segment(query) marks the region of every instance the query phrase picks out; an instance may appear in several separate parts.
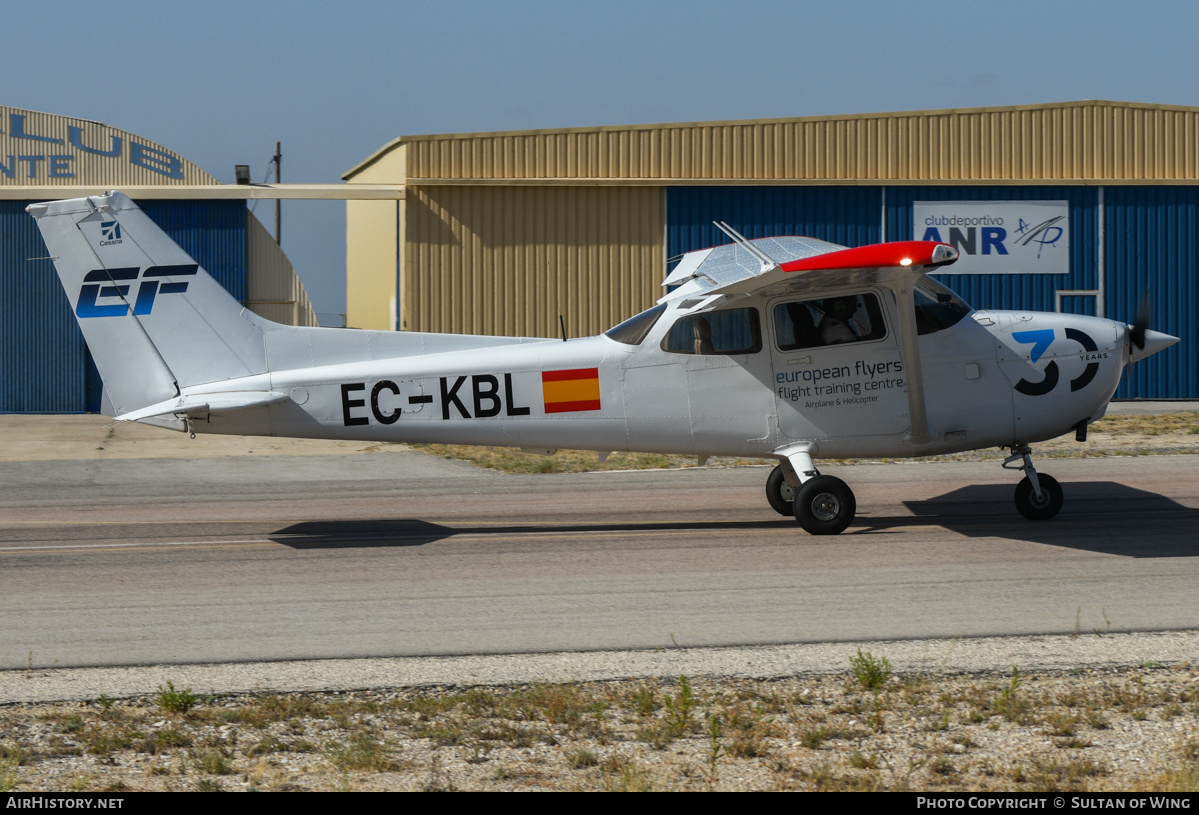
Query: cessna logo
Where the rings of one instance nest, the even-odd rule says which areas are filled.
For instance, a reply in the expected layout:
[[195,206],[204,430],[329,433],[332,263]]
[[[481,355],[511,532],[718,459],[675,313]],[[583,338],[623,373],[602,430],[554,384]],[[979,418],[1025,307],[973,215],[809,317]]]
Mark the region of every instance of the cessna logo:
[[[86,274],[77,299],[76,314],[79,318],[126,316],[132,306],[132,314],[138,316],[150,314],[158,294],[173,294],[186,292],[189,284],[185,281],[177,282],[163,279],[197,275],[198,264],[175,265],[148,267],[143,271],[136,267],[92,270]],[[105,222],[113,225],[113,234],[120,236],[119,225],[114,222]],[[129,295],[137,282],[135,295]]]
[[[1026,395],[1037,396],[1047,394],[1055,388],[1059,382],[1060,374],[1056,361],[1051,360],[1045,367],[1043,380],[1034,383],[1023,377],[1015,386],[1016,391]],[[1034,345],[1029,357],[1035,364],[1054,341],[1054,329],[1042,329],[1033,331],[1015,332],[1011,335],[1018,343]],[[1073,328],[1064,328],[1066,338],[1078,342],[1084,350],[1083,360],[1092,360],[1106,358],[1106,353],[1098,353],[1097,345],[1091,337],[1083,331]],[[1090,383],[1099,370],[1099,362],[1089,361],[1081,374],[1070,381],[1070,392],[1076,392]]]
[[114,221],[101,222],[101,237],[100,246],[106,246],[123,243],[121,236],[121,231],[120,224]]

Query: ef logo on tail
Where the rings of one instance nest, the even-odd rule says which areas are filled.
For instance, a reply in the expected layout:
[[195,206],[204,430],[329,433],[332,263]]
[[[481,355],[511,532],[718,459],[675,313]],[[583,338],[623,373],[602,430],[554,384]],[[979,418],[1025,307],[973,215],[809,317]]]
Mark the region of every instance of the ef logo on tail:
[[[92,270],[86,274],[77,299],[76,314],[79,318],[126,316],[132,307],[132,314],[139,316],[150,314],[158,294],[170,294],[187,292],[188,282],[165,282],[162,278],[197,275],[197,263],[148,267],[143,272],[137,267]],[[129,297],[133,282],[139,280],[136,294],[132,302]]]
[[[1035,396],[1047,394],[1057,386],[1060,376],[1056,361],[1051,360],[1045,367],[1043,380],[1034,383],[1023,377],[1015,386],[1016,391],[1026,395]],[[1018,343],[1034,345],[1030,354],[1031,361],[1037,363],[1053,342],[1055,333],[1053,328],[1020,332],[1013,332],[1012,336]],[[1082,373],[1070,381],[1070,392],[1076,392],[1090,383],[1099,370],[1099,362],[1089,361]],[[1089,335],[1079,329],[1068,327],[1064,329],[1066,338],[1078,342],[1087,354],[1097,352],[1097,345]]]

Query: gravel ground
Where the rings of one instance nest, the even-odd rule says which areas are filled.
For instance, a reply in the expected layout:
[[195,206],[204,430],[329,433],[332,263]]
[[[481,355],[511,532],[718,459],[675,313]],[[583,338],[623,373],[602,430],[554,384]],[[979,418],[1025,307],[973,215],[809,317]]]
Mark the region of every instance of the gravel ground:
[[1196,790],[1199,779],[1199,631],[1128,635],[1093,632],[1070,636],[613,652],[3,672],[0,680],[0,789],[29,791],[112,790],[943,790]]
[[0,788],[21,791],[249,790],[886,790],[989,791],[1122,790],[1195,791],[1197,783],[1199,672],[1189,665],[1053,672],[889,673],[883,659],[862,650],[864,670],[776,679],[697,678],[617,680],[584,683],[376,689],[341,693],[235,694],[193,699],[178,686],[161,686],[159,694],[125,700],[12,705],[0,710]]

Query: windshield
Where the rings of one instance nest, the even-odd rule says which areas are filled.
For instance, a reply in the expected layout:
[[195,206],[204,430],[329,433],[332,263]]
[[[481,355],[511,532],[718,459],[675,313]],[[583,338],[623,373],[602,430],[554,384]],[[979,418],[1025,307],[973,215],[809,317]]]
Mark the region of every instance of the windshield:
[[666,304],[661,304],[638,314],[619,324],[605,333],[607,337],[621,343],[631,345],[640,345],[666,308]]
[[918,280],[914,290],[915,312],[918,334],[923,335],[934,333],[953,326],[971,311],[970,306],[948,288],[929,277],[923,276]]

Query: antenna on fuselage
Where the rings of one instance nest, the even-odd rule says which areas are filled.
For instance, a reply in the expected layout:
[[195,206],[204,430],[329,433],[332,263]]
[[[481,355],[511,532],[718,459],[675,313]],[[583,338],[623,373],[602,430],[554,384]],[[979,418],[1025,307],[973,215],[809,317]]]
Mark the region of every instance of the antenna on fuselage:
[[559,313],[559,318],[561,334],[563,342],[567,342],[567,337],[563,314]]

